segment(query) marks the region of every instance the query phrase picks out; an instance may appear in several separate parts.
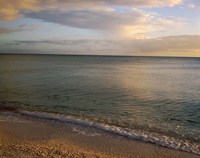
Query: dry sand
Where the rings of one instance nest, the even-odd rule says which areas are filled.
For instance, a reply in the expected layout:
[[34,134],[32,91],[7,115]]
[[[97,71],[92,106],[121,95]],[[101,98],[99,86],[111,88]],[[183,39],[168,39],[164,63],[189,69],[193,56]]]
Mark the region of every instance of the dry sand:
[[48,121],[36,119],[20,118],[16,119],[8,118],[4,118],[0,117],[0,158],[43,158],[95,158],[109,158],[111,157],[116,158],[120,157],[129,158],[127,157],[136,158],[199,158],[200,156],[189,153],[184,152],[166,148],[151,144],[145,143],[139,141],[129,140],[128,139],[100,131],[91,128],[78,126],[67,124],[60,123],[55,121]]

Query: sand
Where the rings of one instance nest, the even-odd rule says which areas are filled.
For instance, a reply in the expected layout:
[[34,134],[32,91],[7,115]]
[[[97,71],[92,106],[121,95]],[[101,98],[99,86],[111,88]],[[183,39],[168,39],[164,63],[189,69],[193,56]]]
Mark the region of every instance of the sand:
[[76,125],[60,123],[55,121],[50,121],[38,119],[29,118],[25,117],[16,118],[10,117],[0,117],[0,158],[58,158],[123,158],[121,157],[127,158],[131,157],[132,158],[199,158],[200,156],[185,152],[171,149],[139,141],[132,140],[122,137],[87,127],[84,127]]

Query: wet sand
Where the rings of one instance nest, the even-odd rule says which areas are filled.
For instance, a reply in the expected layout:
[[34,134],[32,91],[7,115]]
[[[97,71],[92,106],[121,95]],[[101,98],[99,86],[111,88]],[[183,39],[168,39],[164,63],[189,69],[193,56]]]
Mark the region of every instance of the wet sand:
[[200,156],[185,152],[175,150],[139,141],[132,140],[97,130],[92,128],[79,126],[77,125],[65,124],[54,121],[48,121],[39,119],[35,119],[24,117],[17,118],[9,117],[0,117],[0,158],[17,158],[15,157],[23,158],[38,158],[42,157],[47,158],[112,158],[130,158],[128,157],[135,158],[199,158]]

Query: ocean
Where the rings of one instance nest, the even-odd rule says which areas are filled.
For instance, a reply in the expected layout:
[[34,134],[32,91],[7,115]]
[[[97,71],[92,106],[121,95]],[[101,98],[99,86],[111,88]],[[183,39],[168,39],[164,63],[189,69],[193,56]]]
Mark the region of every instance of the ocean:
[[23,114],[46,119],[53,119],[64,122],[69,122],[93,127],[123,136],[131,139],[135,139],[193,153],[200,154],[200,58],[184,58],[162,57],[137,57],[91,56],[55,55],[0,55],[0,109],[5,109]]

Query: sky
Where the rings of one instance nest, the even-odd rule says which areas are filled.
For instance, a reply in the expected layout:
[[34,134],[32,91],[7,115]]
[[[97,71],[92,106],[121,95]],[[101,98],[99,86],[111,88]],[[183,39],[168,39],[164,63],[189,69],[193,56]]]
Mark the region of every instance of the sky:
[[107,55],[134,56],[170,56],[193,57],[200,57],[200,0],[0,0],[0,53],[14,53],[18,54],[22,53],[33,54],[60,54]]

